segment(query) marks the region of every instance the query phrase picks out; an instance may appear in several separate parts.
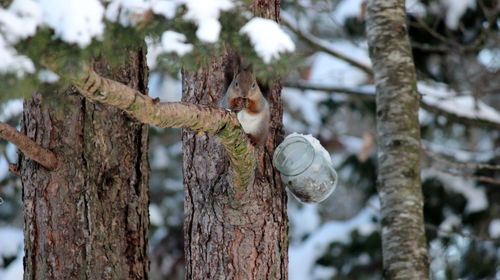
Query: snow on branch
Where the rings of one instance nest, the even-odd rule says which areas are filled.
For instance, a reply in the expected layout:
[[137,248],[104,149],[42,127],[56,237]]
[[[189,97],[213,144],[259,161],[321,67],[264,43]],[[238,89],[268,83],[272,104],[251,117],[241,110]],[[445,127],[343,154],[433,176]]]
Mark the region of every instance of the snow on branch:
[[15,145],[29,158],[37,162],[44,167],[50,170],[57,168],[58,163],[56,155],[50,151],[42,147],[27,136],[21,133],[14,128],[4,122],[0,122],[0,138],[3,138],[8,141]]
[[258,17],[252,19],[240,29],[240,33],[246,34],[250,39],[252,44],[254,47],[256,52],[267,65],[274,59],[278,59],[281,52],[293,52],[295,49],[295,45],[291,39],[279,26],[275,21]]
[[[500,112],[479,100],[475,100],[470,96],[456,96],[454,92],[444,89],[437,85],[431,86],[419,81],[418,86],[419,92],[422,97],[420,104],[421,108],[433,114],[444,116],[450,121],[472,126],[500,130]],[[375,99],[375,91],[374,87],[351,88],[330,86],[318,85],[307,82],[286,82],[285,87],[295,88],[303,90],[313,90],[334,93],[346,94],[360,98],[364,98]]]
[[281,17],[283,24],[299,37],[299,39],[303,41],[312,47],[316,49],[324,52],[329,54],[350,64],[366,73],[370,76],[373,76],[373,72],[370,66],[362,63],[341,53],[333,48],[326,42],[321,39],[316,37],[309,33],[300,29],[298,25],[294,23],[292,19],[283,12]]
[[217,108],[202,105],[183,102],[174,102],[160,103],[136,90],[116,81],[105,78],[96,73],[90,66],[83,66],[81,71],[61,71],[73,76],[68,77],[79,90],[82,95],[91,100],[119,108],[130,114],[142,123],[165,128],[186,128],[196,132],[203,132],[213,134],[219,137],[221,143],[227,151],[230,161],[230,183],[236,191],[235,197],[239,199],[249,185],[253,184],[256,161],[254,154],[254,149],[241,127],[234,113]]

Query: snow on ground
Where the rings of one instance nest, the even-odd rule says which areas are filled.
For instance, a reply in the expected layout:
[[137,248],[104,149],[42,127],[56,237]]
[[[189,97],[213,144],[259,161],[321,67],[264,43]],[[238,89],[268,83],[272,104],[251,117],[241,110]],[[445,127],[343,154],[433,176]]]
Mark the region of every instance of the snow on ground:
[[352,219],[345,221],[331,221],[324,224],[312,232],[308,238],[299,244],[290,244],[289,251],[289,274],[290,280],[297,280],[310,279],[315,267],[316,260],[324,254],[330,243],[337,242],[346,243],[350,241],[350,233],[357,229],[362,235],[367,235],[376,230],[377,226],[372,217],[379,215],[376,209],[379,204],[377,197],[370,199],[366,207],[362,210]]
[[280,27],[275,21],[257,17],[252,19],[241,28],[240,33],[245,34],[249,37],[252,44],[256,52],[262,59],[265,63],[269,64],[274,59],[279,59],[280,53],[291,52],[295,51],[295,44],[291,39]]

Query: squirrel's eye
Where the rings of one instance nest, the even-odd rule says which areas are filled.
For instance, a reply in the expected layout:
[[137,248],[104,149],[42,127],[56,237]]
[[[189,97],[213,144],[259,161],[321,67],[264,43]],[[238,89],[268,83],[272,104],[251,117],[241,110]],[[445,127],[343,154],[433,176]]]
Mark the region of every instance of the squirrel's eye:
[[239,83],[237,82],[235,82],[235,87],[238,88],[239,87]]
[[252,85],[252,88],[255,88],[256,84],[255,81]]

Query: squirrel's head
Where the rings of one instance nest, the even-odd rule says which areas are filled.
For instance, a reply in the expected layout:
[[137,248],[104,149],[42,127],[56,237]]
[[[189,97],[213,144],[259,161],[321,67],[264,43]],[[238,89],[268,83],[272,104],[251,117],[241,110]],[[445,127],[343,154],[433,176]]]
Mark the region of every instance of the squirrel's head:
[[249,70],[243,70],[236,75],[231,84],[232,89],[236,95],[243,98],[256,99],[260,97],[261,93],[255,77],[253,73]]

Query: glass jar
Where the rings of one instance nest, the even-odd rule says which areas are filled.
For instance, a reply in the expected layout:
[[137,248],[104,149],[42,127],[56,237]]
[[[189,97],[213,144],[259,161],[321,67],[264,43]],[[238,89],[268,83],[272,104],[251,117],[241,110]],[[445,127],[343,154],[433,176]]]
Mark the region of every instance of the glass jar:
[[315,203],[323,201],[334,191],[337,181],[337,174],[332,165],[330,156],[326,150],[322,147],[318,140],[310,135],[303,135],[295,133],[290,135],[277,147],[273,157],[273,164],[280,173],[284,183],[291,193],[300,201],[306,203]]

